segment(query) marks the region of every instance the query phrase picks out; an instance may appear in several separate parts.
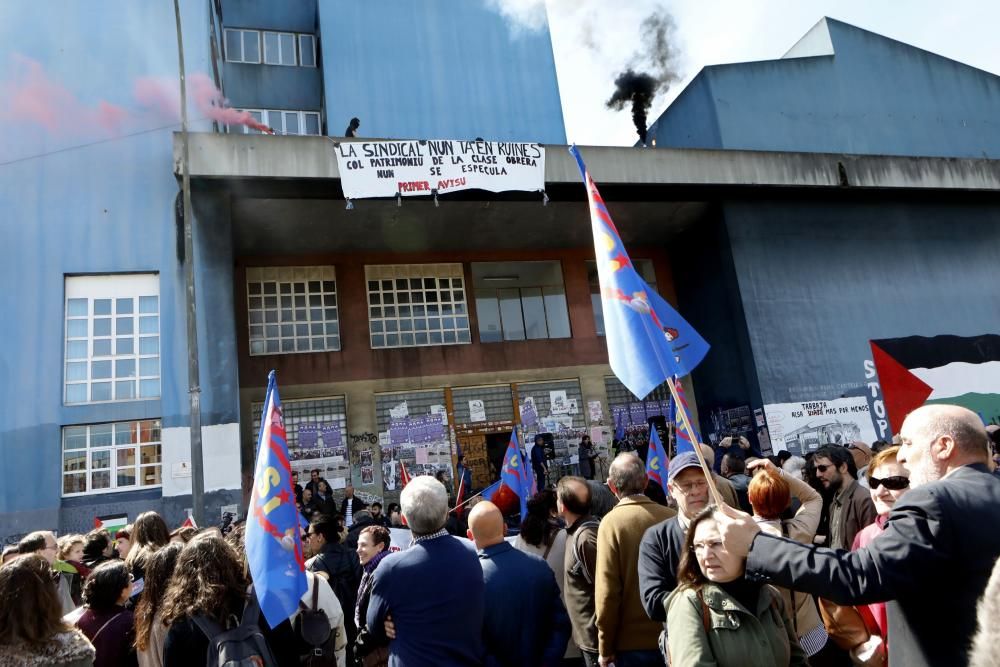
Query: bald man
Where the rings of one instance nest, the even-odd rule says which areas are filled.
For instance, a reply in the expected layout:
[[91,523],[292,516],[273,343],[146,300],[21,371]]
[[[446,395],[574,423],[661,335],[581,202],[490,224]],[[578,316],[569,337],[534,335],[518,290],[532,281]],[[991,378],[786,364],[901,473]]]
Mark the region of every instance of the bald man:
[[492,502],[482,501],[470,512],[468,535],[475,543],[483,572],[487,602],[484,620],[483,637],[487,665],[536,667],[559,664],[566,649],[571,630],[568,616],[563,605],[554,574],[545,561],[536,556],[520,552],[504,540],[505,524],[501,512]]
[[902,446],[896,458],[910,472],[910,491],[895,504],[880,536],[867,548],[850,552],[814,547],[762,533],[750,516],[726,507],[717,519],[726,549],[732,554],[747,556],[746,577],[826,598],[846,606],[887,600],[889,664],[912,666],[967,665],[967,651],[976,625],[976,601],[985,588],[995,561],[1000,555],[1000,531],[995,529],[1000,511],[1000,479],[989,473],[987,435],[981,420],[974,412],[955,405],[928,405],[913,411],[905,420],[900,432]]

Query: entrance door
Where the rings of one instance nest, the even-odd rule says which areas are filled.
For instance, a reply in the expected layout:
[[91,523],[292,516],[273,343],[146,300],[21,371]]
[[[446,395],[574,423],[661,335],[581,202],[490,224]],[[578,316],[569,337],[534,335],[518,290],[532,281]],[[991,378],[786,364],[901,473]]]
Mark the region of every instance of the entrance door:
[[490,467],[491,483],[499,479],[503,464],[503,460],[511,438],[510,432],[503,432],[499,433],[492,433],[485,436],[486,442],[487,456]]
[[464,434],[457,437],[464,459],[465,464],[471,471],[473,480],[472,482],[473,490],[477,491],[489,486],[494,478],[492,474],[487,451],[487,437],[480,434]]

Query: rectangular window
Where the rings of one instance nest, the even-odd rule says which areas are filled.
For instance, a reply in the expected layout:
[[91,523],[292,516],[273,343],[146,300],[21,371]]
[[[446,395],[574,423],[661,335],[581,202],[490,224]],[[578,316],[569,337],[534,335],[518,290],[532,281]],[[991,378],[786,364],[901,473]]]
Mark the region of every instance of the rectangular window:
[[368,289],[370,339],[372,349],[471,343],[462,264],[426,264],[422,265],[385,265],[365,267]]
[[[257,121],[268,126],[280,135],[304,135],[317,136],[321,135],[320,117],[319,112],[303,111],[269,110],[263,110],[243,109]],[[260,131],[243,126],[230,126],[229,131],[247,134],[260,134]]]
[[63,495],[67,496],[98,492],[109,492],[140,488],[150,488],[161,486],[161,422],[157,419],[64,427],[62,432],[63,470]]
[[260,32],[255,30],[225,29],[225,37],[226,61],[233,62],[257,64],[261,63],[260,52]]
[[[587,260],[588,278],[591,291],[591,298],[597,336],[605,336],[604,316],[596,261]],[[652,260],[642,259],[635,259],[633,264],[639,274],[655,292],[657,288],[654,266]]]
[[315,35],[307,34],[298,34],[299,59],[300,65],[304,67],[316,67]]
[[74,404],[156,398],[160,398],[159,283],[157,274],[121,274],[92,276],[70,276],[65,278],[65,299],[64,404]]
[[340,351],[339,316],[334,266],[314,266],[310,267],[253,267],[247,269],[247,296],[250,355],[309,352]]
[[493,262],[473,263],[471,267],[473,276],[481,343],[570,337],[569,319],[560,261],[535,261],[531,262]]

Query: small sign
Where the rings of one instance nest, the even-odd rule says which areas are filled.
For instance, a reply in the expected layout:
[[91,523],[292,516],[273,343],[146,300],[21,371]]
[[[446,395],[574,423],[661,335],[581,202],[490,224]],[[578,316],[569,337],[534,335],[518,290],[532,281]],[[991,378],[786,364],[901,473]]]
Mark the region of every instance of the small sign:
[[186,461],[172,464],[171,469],[171,475],[173,479],[184,478],[188,478],[192,475],[190,462]]

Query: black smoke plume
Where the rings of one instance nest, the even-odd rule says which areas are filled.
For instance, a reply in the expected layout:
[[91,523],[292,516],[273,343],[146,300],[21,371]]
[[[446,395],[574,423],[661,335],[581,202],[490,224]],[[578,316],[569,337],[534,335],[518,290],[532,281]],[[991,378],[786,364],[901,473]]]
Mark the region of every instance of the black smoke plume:
[[[615,91],[607,103],[607,107],[621,111],[627,103],[631,103],[632,118],[641,142],[645,145],[647,137],[647,117],[649,109],[656,95],[681,78],[676,65],[678,50],[674,45],[675,23],[668,12],[661,10],[646,17],[640,24],[640,48],[633,58],[630,66],[615,79]],[[636,71],[641,67],[646,71]]]
[[660,83],[652,76],[646,73],[636,73],[632,69],[628,69],[617,77],[615,81],[616,90],[607,103],[608,107],[617,110],[622,110],[627,103],[631,103],[632,117],[641,142],[645,145],[647,137],[647,114]]

